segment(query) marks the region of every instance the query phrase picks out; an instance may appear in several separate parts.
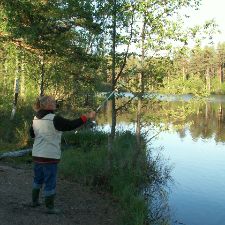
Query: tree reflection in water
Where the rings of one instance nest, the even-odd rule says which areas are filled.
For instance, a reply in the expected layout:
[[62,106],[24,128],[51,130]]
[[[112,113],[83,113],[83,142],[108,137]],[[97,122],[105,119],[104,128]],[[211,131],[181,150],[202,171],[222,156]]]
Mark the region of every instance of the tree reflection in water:
[[[164,101],[148,99],[143,103],[141,121],[142,135],[148,138],[154,137],[154,130],[152,130],[146,134],[142,133],[146,130],[150,130],[152,126],[161,127],[156,129],[171,129],[176,131],[182,139],[186,137],[187,133],[191,135],[193,141],[197,141],[199,139],[214,139],[216,143],[220,142],[225,143],[225,112],[224,114],[225,106],[225,101],[218,96],[212,98],[203,100],[196,99],[192,99],[188,101],[182,101],[182,99],[174,101]],[[145,188],[144,192],[149,203],[149,216],[152,224],[163,225],[171,224],[170,219],[170,211],[168,203],[169,187],[168,187],[172,180],[170,176],[171,167],[169,161],[163,160],[160,154],[153,157],[152,155],[155,155],[155,149],[151,149],[148,157],[150,161],[149,175],[152,181],[148,188]],[[133,101],[129,106],[128,112],[125,112],[118,114],[118,126],[127,126],[128,129],[133,129],[136,125],[136,116],[137,102]],[[105,118],[103,114],[102,125],[108,120],[105,113]],[[178,220],[173,222],[172,224],[179,224]],[[154,144],[154,139],[150,141]],[[99,121],[101,124],[101,117]]]
[[[149,187],[144,190],[145,194],[147,197],[149,208],[149,219],[152,225],[169,225],[170,223],[170,210],[168,201],[168,197],[170,189],[169,186],[174,183],[173,182],[171,175],[172,166],[171,166],[169,161],[164,159],[160,151],[159,150],[156,156],[153,156],[153,154],[149,154],[149,170],[150,182],[151,180]],[[153,149],[153,151],[157,151],[156,149]]]

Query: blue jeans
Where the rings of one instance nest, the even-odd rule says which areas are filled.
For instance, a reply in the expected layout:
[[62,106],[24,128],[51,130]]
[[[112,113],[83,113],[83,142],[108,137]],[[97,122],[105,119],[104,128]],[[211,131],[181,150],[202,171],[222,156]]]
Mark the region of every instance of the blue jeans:
[[42,188],[42,185],[45,184],[44,191],[45,198],[46,197],[52,195],[54,195],[56,191],[56,187],[57,169],[57,163],[46,163],[48,164],[40,163],[34,163],[34,175],[33,184],[33,188],[38,189]]

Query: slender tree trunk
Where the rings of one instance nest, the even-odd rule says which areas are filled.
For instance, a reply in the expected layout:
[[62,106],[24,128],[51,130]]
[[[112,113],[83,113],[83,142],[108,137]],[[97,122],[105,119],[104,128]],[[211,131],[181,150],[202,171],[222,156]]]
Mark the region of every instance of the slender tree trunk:
[[218,115],[217,119],[218,129],[217,127],[218,131],[216,132],[221,133],[222,132],[224,121],[224,114],[222,104],[220,104],[218,111]]
[[223,121],[223,116],[224,112],[223,114],[223,108],[221,103],[218,110],[218,119],[219,121]]
[[218,69],[218,74],[220,83],[221,85],[224,81],[224,73],[225,63],[221,62],[220,63]]
[[218,67],[218,77],[220,85],[220,87],[223,81],[222,80],[222,69],[220,64]]
[[221,65],[221,83],[225,82],[224,81],[224,65]]
[[3,96],[6,92],[7,94],[7,84],[6,82],[7,80],[8,67],[6,58],[4,64],[3,77],[4,75],[3,80],[3,85],[2,94]]
[[169,88],[170,80],[170,75],[168,71],[167,76],[167,85]]
[[40,60],[41,65],[41,69],[40,82],[40,96],[43,96],[44,94],[44,77],[45,73],[44,66],[44,56],[41,56],[40,58],[41,62]]
[[[113,15],[113,24],[112,41],[112,78],[111,87],[111,91],[113,91],[115,90],[116,82],[116,75],[115,71],[116,67],[116,19],[117,13],[116,15],[117,7],[117,0],[114,0]],[[113,94],[112,101],[112,125],[111,134],[113,140],[115,135],[116,117],[116,110],[115,101],[115,97]]]
[[211,88],[211,84],[210,77],[209,69],[207,66],[206,75],[206,88],[210,93]]
[[15,78],[14,89],[14,95],[13,108],[12,110],[10,119],[13,120],[15,115],[17,106],[19,91],[19,78],[17,77]]
[[142,47],[141,64],[141,71],[138,76],[139,88],[138,104],[137,111],[137,123],[136,134],[138,146],[142,145],[141,144],[141,116],[142,102],[144,91],[144,69],[145,51],[144,43],[145,41],[145,34],[146,22],[144,18],[144,20],[142,30],[142,36],[141,34],[142,42]]
[[16,112],[17,105],[19,93],[19,77],[18,79],[19,73],[19,65],[18,56],[17,54],[16,61],[16,69],[15,74],[14,89],[14,97],[13,106],[10,119],[13,120]]
[[185,66],[183,64],[182,69],[183,77],[183,81],[186,81],[186,75],[185,70]]
[[209,115],[209,105],[206,101],[205,106],[205,119],[206,125],[208,123]]
[[24,98],[26,98],[25,91],[25,78],[24,63],[24,53],[22,53],[21,62],[21,80],[20,85],[21,89],[20,93],[22,98],[25,102],[26,99]]
[[[113,0],[113,11],[112,34],[112,70],[111,87],[111,91],[113,91],[115,90],[116,82],[116,74],[115,70],[116,66],[116,26],[117,8],[117,0]],[[112,153],[113,143],[115,135],[116,129],[116,106],[115,97],[113,94],[112,99],[112,112],[111,117],[112,115],[111,122],[111,132],[109,136],[108,145],[109,163],[109,169],[113,168],[112,167]]]
[[133,166],[134,168],[138,160],[138,158],[141,152],[142,147],[141,138],[141,125],[142,107],[142,103],[144,91],[144,74],[145,66],[144,68],[145,53],[145,49],[144,42],[145,44],[146,21],[144,17],[141,36],[142,41],[141,44],[142,42],[141,53],[142,51],[141,60],[141,71],[138,76],[138,81],[139,91],[138,100],[137,113],[136,120],[137,124],[136,129],[136,138],[137,142],[136,151],[134,155],[133,162]]

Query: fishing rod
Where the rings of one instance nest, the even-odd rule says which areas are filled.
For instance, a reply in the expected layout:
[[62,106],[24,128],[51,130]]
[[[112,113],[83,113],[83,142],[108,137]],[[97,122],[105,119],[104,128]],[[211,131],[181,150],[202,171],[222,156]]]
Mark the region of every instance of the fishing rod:
[[[110,98],[111,97],[117,92],[118,92],[118,89],[114,89],[108,96],[108,97],[105,98],[102,102],[97,108],[95,111],[97,114],[100,110]],[[88,125],[86,125],[90,128],[92,128],[95,127],[97,125],[96,121],[89,121],[88,119]],[[75,135],[78,131],[79,130],[75,130]]]
[[[97,114],[100,110],[110,98],[112,96],[117,92],[118,92],[118,89],[114,89],[108,96],[109,97],[106,97],[103,101],[97,108],[95,111]],[[90,125],[92,126],[96,126],[97,125],[96,121],[91,121]]]
[[110,98],[114,93],[118,92],[118,89],[114,89],[109,95],[98,107],[95,111],[96,113],[99,112],[99,111],[105,104]]

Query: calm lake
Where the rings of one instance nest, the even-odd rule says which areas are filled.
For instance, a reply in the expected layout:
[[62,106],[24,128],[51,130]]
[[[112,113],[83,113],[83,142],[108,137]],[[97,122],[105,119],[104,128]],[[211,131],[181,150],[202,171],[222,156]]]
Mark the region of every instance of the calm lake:
[[[171,225],[179,224],[192,225],[221,225],[225,224],[225,96],[211,96],[207,99],[203,101],[194,101],[190,95],[180,96],[157,96],[161,101],[149,105],[146,110],[148,115],[154,114],[159,117],[157,125],[169,127],[163,131],[152,141],[151,150],[154,155],[154,149],[162,147],[161,153],[165,159],[168,159],[167,163],[172,166],[171,175],[174,182],[170,184],[170,189],[168,199]],[[129,115],[124,115],[118,118],[118,127],[124,129],[135,130],[135,114],[130,113]],[[148,137],[154,136],[154,129],[150,129],[154,124],[151,124],[146,127],[151,130]],[[108,125],[104,129],[109,129]]]

